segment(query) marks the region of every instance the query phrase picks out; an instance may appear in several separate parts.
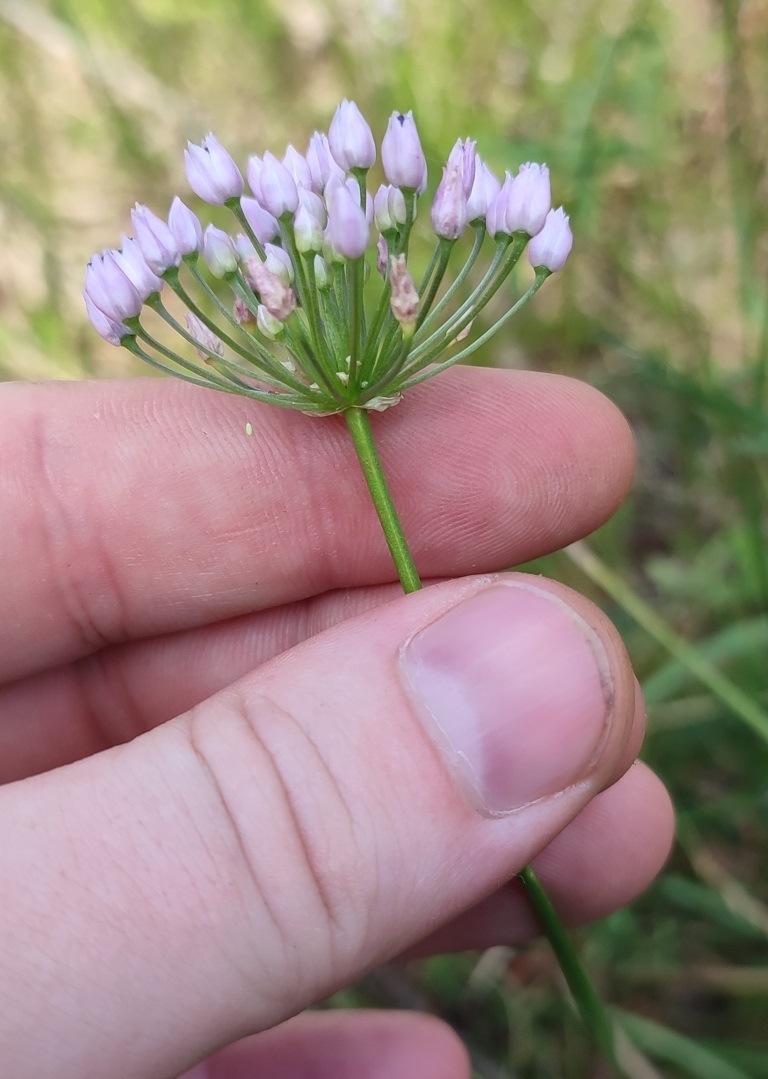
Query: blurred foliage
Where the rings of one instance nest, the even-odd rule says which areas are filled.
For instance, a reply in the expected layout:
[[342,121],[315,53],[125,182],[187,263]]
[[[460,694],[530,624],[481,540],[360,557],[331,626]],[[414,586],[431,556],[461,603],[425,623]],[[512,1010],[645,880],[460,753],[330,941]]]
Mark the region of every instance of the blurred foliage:
[[[556,196],[571,212],[577,246],[569,265],[485,354],[482,362],[559,371],[592,381],[624,408],[638,433],[639,469],[635,492],[614,520],[589,541],[593,551],[713,669],[725,674],[762,709],[768,708],[768,556],[765,538],[768,435],[768,173],[768,2],[764,0],[576,0],[572,3],[447,0],[125,0],[0,0],[0,223],[0,378],[112,376],[135,370],[127,354],[103,344],[84,322],[79,294],[84,264],[92,250],[115,242],[136,199],[164,213],[173,194],[185,189],[180,148],[212,127],[238,158],[293,141],[301,148],[342,97],[354,97],[380,134],[391,108],[414,108],[434,177],[456,135],[470,134],[498,172],[530,158],[551,165]],[[650,727],[647,756],[673,790],[680,817],[680,842],[666,876],[640,901],[582,934],[586,958],[607,998],[632,1013],[625,1029],[665,1076],[768,1075],[768,746],[726,701],[639,623],[619,594],[608,597],[577,563],[560,554],[536,564],[594,595],[620,626],[649,693]],[[579,1028],[564,1010],[556,972],[545,950],[536,945],[518,952],[427,963],[387,990],[396,1003],[412,995],[451,1018],[477,1052],[478,1074],[548,1077],[593,1075]]]

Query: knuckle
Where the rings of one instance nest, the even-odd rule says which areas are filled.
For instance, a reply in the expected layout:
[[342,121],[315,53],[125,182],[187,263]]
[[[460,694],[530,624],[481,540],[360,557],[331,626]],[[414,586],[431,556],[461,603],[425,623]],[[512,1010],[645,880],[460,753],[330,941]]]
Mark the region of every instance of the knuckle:
[[218,835],[228,838],[226,858],[237,863],[242,886],[272,926],[285,956],[296,956],[297,937],[302,943],[301,954],[308,948],[325,948],[324,964],[344,961],[340,952],[358,946],[365,934],[370,896],[365,893],[375,886],[376,872],[366,845],[360,842],[358,825],[340,779],[308,728],[273,699],[249,688],[234,687],[218,697],[218,714],[211,714],[211,703],[189,713],[188,741],[219,809]]

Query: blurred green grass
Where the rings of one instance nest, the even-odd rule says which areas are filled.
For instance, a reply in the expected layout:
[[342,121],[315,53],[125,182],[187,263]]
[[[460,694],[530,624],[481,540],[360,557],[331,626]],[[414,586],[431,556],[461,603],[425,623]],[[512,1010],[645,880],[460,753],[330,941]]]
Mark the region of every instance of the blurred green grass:
[[[498,172],[531,158],[551,164],[556,199],[570,210],[577,244],[569,265],[483,355],[481,362],[559,371],[597,384],[627,412],[637,433],[640,461],[635,491],[615,519],[589,541],[590,551],[624,583],[611,595],[579,560],[560,553],[536,565],[596,597],[620,626],[649,696],[650,732],[645,755],[672,788],[680,818],[680,841],[666,876],[634,906],[581,933],[585,957],[607,999],[638,1016],[631,1034],[665,1076],[726,1076],[724,1060],[740,1075],[768,1075],[768,745],[732,706],[638,620],[628,597],[636,597],[764,712],[768,707],[768,573],[767,521],[768,266],[768,3],[764,0],[686,0],[670,7],[651,0],[489,1],[480,6],[457,0],[295,0],[126,0],[0,0],[0,352],[0,378],[111,377],[136,370],[128,354],[103,344],[85,323],[79,294],[89,253],[116,240],[136,199],[163,213],[175,191],[184,191],[181,146],[212,128],[237,156],[295,141],[300,148],[344,96],[355,98],[379,134],[392,108],[414,108],[433,173],[457,135],[471,134]],[[392,999],[413,993],[454,1020],[477,1052],[483,1074],[547,1077],[593,1075],[581,1033],[566,1009],[547,950],[537,946],[503,955],[486,978],[486,959],[436,960],[410,972]]]

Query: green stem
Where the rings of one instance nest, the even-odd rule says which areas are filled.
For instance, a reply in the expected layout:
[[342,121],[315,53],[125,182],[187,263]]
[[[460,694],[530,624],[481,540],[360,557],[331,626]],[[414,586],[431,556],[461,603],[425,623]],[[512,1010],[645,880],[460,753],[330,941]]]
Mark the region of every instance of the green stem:
[[[520,878],[543,931],[548,939],[572,994],[585,1026],[617,1075],[622,1074],[617,1061],[612,1022],[580,961],[561,921],[532,868],[528,865],[520,872]],[[422,585],[405,537],[373,437],[369,412],[353,406],[344,415],[366,482],[404,591],[410,593],[419,590]]]
[[369,411],[354,407],[345,411],[344,416],[373,502],[404,591],[408,593],[418,590],[422,587],[421,581],[410,552],[389,488],[372,434]]
[[616,1054],[614,1025],[590,980],[557,913],[533,868],[528,865],[521,870],[519,877],[525,889],[527,897],[548,940],[576,1004],[585,1027],[590,1031],[595,1043],[618,1074],[622,1074]]
[[580,540],[566,548],[564,553],[594,582],[616,601],[639,625],[685,668],[710,690],[713,695],[763,740],[768,744],[768,712],[753,698],[711,664],[699,650],[682,638],[643,600],[634,592]]

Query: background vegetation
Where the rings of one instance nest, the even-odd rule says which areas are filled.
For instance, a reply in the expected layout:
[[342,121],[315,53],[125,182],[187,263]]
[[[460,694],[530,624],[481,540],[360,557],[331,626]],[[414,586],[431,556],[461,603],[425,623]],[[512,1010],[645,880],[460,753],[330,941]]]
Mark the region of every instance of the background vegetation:
[[[236,156],[305,140],[345,95],[355,99],[380,133],[390,109],[414,107],[431,163],[438,166],[458,133],[476,136],[485,158],[500,171],[528,159],[548,161],[578,243],[570,264],[483,357],[484,362],[563,371],[596,383],[625,409],[637,431],[641,462],[635,492],[616,519],[584,545],[545,560],[545,569],[595,596],[623,630],[651,704],[647,756],[675,793],[680,841],[665,877],[640,902],[582,933],[584,956],[606,998],[635,1016],[628,1028],[645,1055],[635,1074],[731,1078],[768,1075],[768,601],[766,526],[768,347],[768,179],[768,2],[764,0],[576,0],[566,5],[553,0],[292,0],[0,0],[0,378],[112,376],[134,370],[128,353],[105,346],[85,323],[79,296],[84,262],[128,225],[127,208],[138,198],[162,213],[184,182],[180,147],[212,128]],[[546,946],[533,945],[388,972],[344,999],[426,1003],[453,1020],[475,1050],[479,1075],[578,1078],[595,1074],[577,1022],[570,1016]]]

